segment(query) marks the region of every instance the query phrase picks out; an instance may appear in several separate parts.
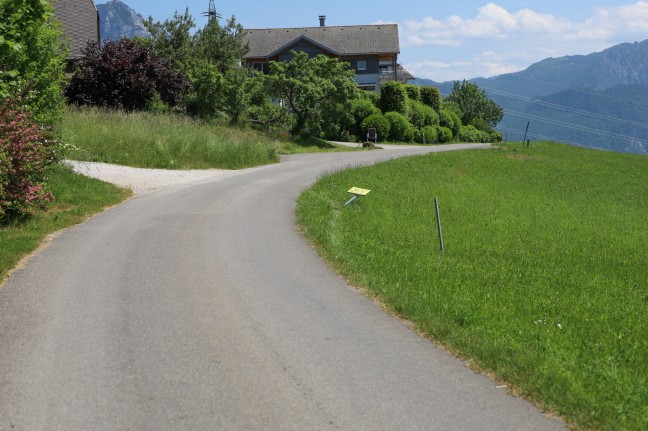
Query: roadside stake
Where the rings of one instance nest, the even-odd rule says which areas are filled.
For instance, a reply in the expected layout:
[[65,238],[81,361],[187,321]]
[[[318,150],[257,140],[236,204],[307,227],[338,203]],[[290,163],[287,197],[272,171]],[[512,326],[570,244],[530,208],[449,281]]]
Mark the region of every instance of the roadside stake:
[[444,253],[444,246],[442,230],[440,216],[439,206],[438,199],[436,198],[434,199],[435,203],[436,213],[438,229],[440,244],[440,248],[443,255]]
[[360,196],[364,196],[368,195],[371,191],[371,190],[354,187],[347,192],[353,195],[343,206],[347,206],[357,199]]

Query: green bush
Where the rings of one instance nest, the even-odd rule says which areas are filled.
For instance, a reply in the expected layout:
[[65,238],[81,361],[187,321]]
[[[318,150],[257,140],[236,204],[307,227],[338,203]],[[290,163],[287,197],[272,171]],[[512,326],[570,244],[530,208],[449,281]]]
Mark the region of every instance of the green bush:
[[409,109],[409,113],[408,118],[411,124],[420,129],[427,126],[439,125],[439,115],[430,107],[420,102],[413,100],[408,101]]
[[412,84],[405,84],[405,89],[407,93],[409,100],[414,101],[420,101],[421,99],[420,87],[416,85]]
[[373,103],[369,98],[361,98],[355,99],[351,102],[351,113],[354,123],[351,132],[356,135],[360,135],[362,122],[371,115],[380,113],[380,111]]
[[421,129],[421,133],[425,136],[425,141],[427,144],[431,144],[439,142],[438,141],[438,132],[436,127],[434,126],[427,126]]
[[390,125],[389,139],[392,141],[401,142],[410,142],[414,140],[415,129],[409,122],[405,116],[397,112],[387,112],[384,116],[388,121]]
[[375,128],[378,134],[378,140],[387,140],[389,136],[390,130],[390,122],[381,113],[377,113],[371,115],[364,120],[361,124],[361,134],[360,138],[364,140],[366,138],[369,128]]
[[369,91],[361,91],[360,93],[362,98],[368,99],[370,101],[378,108],[380,103],[380,97],[377,92]]
[[380,106],[383,113],[396,112],[407,116],[407,102],[408,98],[406,89],[404,84],[395,81],[391,81],[381,85]]
[[502,142],[503,138],[502,132],[496,130],[492,130],[490,133],[490,142],[494,143],[495,142]]
[[486,143],[490,142],[491,138],[489,133],[479,130],[471,125],[466,126],[461,126],[459,133],[457,136],[457,140],[461,142],[472,143]]
[[436,87],[430,86],[420,87],[421,102],[432,108],[438,112],[441,106],[441,95],[439,89]]
[[447,128],[451,130],[453,135],[454,136],[458,135],[462,124],[461,120],[458,114],[452,110],[448,109],[442,109],[439,113],[440,121],[440,125]]
[[453,133],[452,130],[447,127],[443,126],[437,126],[438,142],[441,143],[447,143],[452,142],[453,137]]
[[474,118],[470,121],[469,125],[473,126],[477,129],[481,131],[487,132],[491,133],[491,128],[487,121],[484,120],[480,118]]

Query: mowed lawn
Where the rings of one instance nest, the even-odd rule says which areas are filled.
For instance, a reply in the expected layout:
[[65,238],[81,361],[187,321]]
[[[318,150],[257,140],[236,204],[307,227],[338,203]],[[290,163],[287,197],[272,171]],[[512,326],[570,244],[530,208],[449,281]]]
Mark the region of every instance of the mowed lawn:
[[[560,414],[582,429],[631,430],[648,429],[648,157],[580,149],[552,143],[533,143],[530,149],[508,143],[496,149],[435,154],[392,161],[375,166],[338,173],[322,179],[300,197],[297,210],[298,220],[306,234],[341,273],[386,304],[394,312],[414,322],[418,328],[484,370],[490,371],[521,393]],[[433,198],[439,197],[446,253],[440,254]],[[354,186],[373,190],[370,194],[345,208],[346,191]]]

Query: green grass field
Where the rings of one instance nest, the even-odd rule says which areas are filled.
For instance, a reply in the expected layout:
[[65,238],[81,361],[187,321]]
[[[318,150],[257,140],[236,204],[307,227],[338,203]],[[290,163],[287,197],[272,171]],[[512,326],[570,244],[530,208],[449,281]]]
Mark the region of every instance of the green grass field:
[[[302,229],[339,271],[423,331],[482,369],[490,371],[522,393],[584,429],[629,430],[648,429],[648,157],[584,150],[557,144],[536,143],[528,150],[510,143],[492,150],[432,154],[339,173],[322,179],[299,198],[297,213]],[[433,198],[439,197],[446,251],[440,254]],[[352,186],[371,189],[372,193],[347,207],[342,207]]]
[[49,188],[55,195],[56,199],[50,206],[47,212],[42,212],[28,221],[22,222],[16,222],[8,226],[0,227],[0,283],[21,258],[38,248],[46,236],[61,229],[84,221],[91,215],[100,211],[104,208],[119,203],[129,196],[130,192],[99,181],[75,174],[68,168],[57,164],[49,175]]
[[123,112],[110,110],[69,108],[65,115],[62,127],[63,140],[67,146],[64,156],[76,160],[94,161],[146,168],[179,169],[201,169],[214,168],[237,169],[279,162],[279,154],[331,151],[347,151],[352,149],[341,147],[316,139],[300,140],[287,137],[272,137],[252,129],[229,127],[221,124],[201,122],[182,115],[164,114],[155,114],[143,112],[127,114]]

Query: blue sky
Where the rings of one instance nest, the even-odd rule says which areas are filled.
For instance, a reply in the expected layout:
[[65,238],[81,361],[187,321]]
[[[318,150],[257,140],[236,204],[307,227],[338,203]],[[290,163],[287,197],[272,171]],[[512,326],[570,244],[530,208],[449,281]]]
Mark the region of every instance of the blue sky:
[[[216,0],[216,10],[225,17],[233,16],[247,28],[319,26],[318,15],[327,15],[327,25],[351,25],[385,23],[399,23],[401,51],[399,61],[416,76],[441,81],[487,77],[521,70],[544,58],[583,54],[599,51],[619,43],[648,40],[648,1],[614,0],[446,0],[440,1],[408,0],[375,1],[325,0],[314,2],[275,0],[271,2],[248,0]],[[208,9],[209,0],[121,0],[145,17],[152,16],[155,20],[162,21],[187,7],[201,27],[206,21],[200,14]]]

